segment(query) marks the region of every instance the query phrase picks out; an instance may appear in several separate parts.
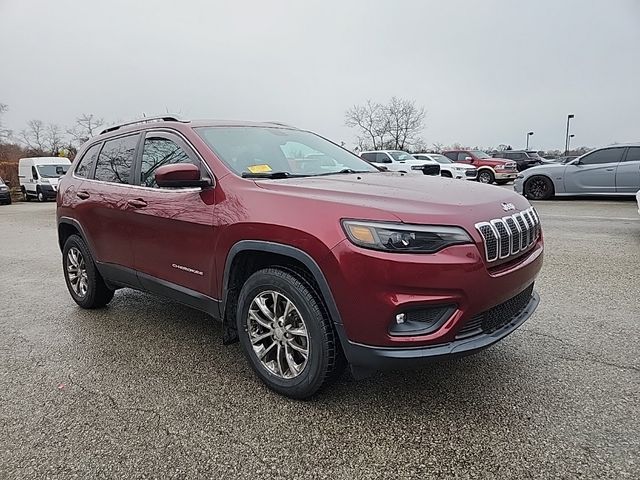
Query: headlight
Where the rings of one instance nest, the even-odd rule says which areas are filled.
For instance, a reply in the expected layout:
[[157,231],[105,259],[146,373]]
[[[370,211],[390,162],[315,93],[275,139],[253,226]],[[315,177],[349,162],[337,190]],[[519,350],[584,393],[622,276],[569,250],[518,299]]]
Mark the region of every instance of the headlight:
[[429,225],[417,225],[369,222],[348,220],[343,220],[342,225],[351,242],[359,246],[366,248],[385,251],[417,253],[433,253],[451,245],[473,243],[470,237],[464,229],[456,227]]
[[415,170],[422,170],[426,167],[423,165],[414,165],[410,167],[412,168],[410,169]]
[[51,182],[47,179],[41,179],[41,183],[44,184],[48,184]]

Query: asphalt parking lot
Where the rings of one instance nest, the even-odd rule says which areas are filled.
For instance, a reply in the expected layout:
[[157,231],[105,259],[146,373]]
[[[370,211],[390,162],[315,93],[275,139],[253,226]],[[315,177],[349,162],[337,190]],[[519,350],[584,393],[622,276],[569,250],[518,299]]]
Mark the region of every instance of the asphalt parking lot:
[[524,326],[503,342],[475,356],[435,364],[423,371],[380,374],[357,383],[347,375],[309,402],[291,401],[268,391],[252,374],[237,345],[222,347],[220,326],[208,316],[175,303],[129,290],[120,290],[108,308],[94,312],[79,310],[65,289],[55,231],[55,204],[20,203],[0,208],[0,478],[284,478],[640,478],[640,217],[633,201],[566,200],[537,203],[547,241],[545,265],[537,284],[542,300],[539,310]]

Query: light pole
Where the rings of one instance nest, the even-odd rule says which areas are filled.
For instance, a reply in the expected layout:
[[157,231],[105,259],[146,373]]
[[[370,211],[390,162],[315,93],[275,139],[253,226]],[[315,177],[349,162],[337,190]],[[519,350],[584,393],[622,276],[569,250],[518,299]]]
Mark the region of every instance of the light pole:
[[570,119],[574,118],[574,114],[569,114],[567,117],[566,137],[565,140],[565,150],[564,155],[566,156],[568,151],[569,141],[569,133]]
[[531,131],[527,133],[526,140],[526,150],[530,149],[529,148],[529,140],[530,136],[534,135],[534,133],[535,132]]
[[575,134],[570,134],[568,139],[567,148],[567,153],[570,149],[570,144],[571,138],[575,137]]

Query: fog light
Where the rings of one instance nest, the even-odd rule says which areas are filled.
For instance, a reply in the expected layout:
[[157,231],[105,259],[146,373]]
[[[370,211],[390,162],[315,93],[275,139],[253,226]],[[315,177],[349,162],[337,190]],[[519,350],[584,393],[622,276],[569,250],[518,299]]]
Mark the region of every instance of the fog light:
[[401,313],[395,315],[395,322],[392,321],[389,327],[389,332],[391,335],[406,336],[412,336],[428,334],[434,332],[444,325],[456,310],[457,306],[453,304],[428,306],[413,308]]

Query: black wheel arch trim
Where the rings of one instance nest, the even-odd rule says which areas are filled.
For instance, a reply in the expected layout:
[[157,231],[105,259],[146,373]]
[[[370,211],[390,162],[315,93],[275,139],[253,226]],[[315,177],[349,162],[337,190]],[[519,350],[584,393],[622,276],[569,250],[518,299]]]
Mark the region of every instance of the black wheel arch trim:
[[[223,276],[222,307],[222,314],[224,315],[226,308],[228,292],[228,284],[231,272],[231,266],[235,257],[241,252],[251,250],[277,254],[289,257],[300,262],[309,270],[317,284],[329,313],[334,324],[342,326],[342,321],[336,303],[328,283],[322,271],[316,261],[308,254],[299,248],[284,244],[266,241],[254,240],[240,240],[229,251],[226,258]],[[337,328],[339,334],[341,329]]]
[[87,245],[92,255],[95,260],[94,248],[91,240],[82,226],[76,219],[69,217],[63,216],[58,219],[57,231],[59,247],[62,253],[64,246],[61,241],[60,234],[60,225],[64,224],[73,226],[77,230],[79,231],[81,236]]

